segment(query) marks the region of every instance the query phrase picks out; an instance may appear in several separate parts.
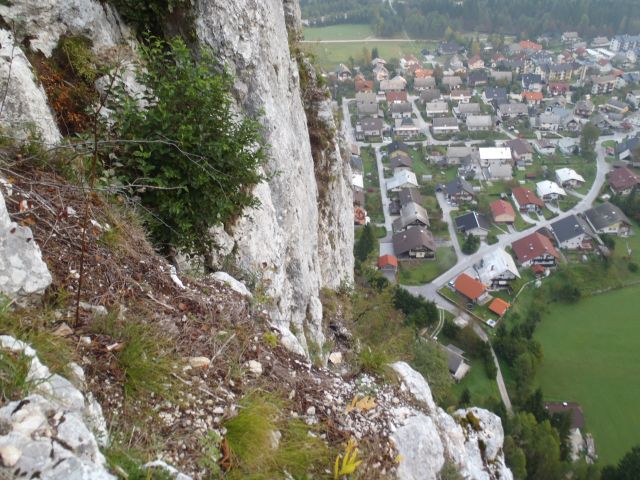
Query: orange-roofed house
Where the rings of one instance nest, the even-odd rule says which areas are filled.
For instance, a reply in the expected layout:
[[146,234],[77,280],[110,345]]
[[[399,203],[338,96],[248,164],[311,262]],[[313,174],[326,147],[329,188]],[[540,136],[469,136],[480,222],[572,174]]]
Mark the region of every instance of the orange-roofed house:
[[356,93],[359,92],[370,92],[372,91],[374,87],[374,83],[372,80],[368,80],[363,77],[361,78],[356,78],[355,81],[355,89]]
[[470,70],[481,69],[485,68],[485,63],[483,59],[478,55],[476,55],[468,61],[468,66]]
[[510,306],[510,304],[504,300],[500,298],[496,298],[489,304],[489,310],[496,314],[500,317],[504,316]]
[[421,69],[417,69],[414,73],[414,77],[417,78],[424,78],[431,77],[434,75],[434,71],[432,69],[428,69],[420,68]]
[[500,199],[491,203],[490,207],[492,214],[493,219],[495,223],[499,223],[510,224],[514,223],[516,215],[514,210],[511,204],[504,200]]
[[476,303],[484,303],[489,297],[486,291],[486,287],[479,281],[465,273],[461,273],[456,279],[454,285],[457,292],[468,299],[470,301]]
[[386,272],[396,273],[398,268],[398,259],[393,255],[387,254],[379,257],[378,260],[378,268],[383,271]]
[[532,105],[539,105],[542,101],[544,98],[544,96],[542,92],[524,92],[522,95],[523,99],[527,104]]
[[524,40],[519,43],[521,50],[528,50],[539,51],[543,49],[542,45],[529,40]]

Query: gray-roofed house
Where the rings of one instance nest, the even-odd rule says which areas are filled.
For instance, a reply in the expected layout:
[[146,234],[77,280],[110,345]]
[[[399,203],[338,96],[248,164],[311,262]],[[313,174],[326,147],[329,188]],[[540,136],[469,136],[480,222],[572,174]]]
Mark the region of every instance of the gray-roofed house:
[[480,104],[476,103],[461,103],[452,109],[458,118],[465,119],[469,115],[478,115],[482,113]]
[[557,243],[560,248],[570,250],[584,249],[588,250],[592,248],[591,236],[590,234],[591,230],[587,223],[579,217],[575,215],[569,215],[569,216],[552,223],[551,228]]
[[416,226],[421,227],[429,227],[430,224],[428,214],[426,209],[417,203],[411,202],[401,207],[400,213],[400,217],[394,220],[392,226],[394,233],[395,233],[405,230],[410,227]]
[[412,115],[412,107],[411,103],[407,102],[396,102],[398,103],[393,103],[389,106],[389,110],[393,119],[404,118],[410,118]]
[[425,111],[427,116],[432,117],[440,115],[448,115],[449,109],[447,102],[439,101],[433,101],[425,104]]
[[383,120],[379,118],[365,117],[360,120],[359,124],[356,125],[356,139],[363,140],[368,137],[382,136],[384,129],[384,124]]
[[440,118],[434,118],[432,122],[432,130],[434,134],[443,133],[459,132],[458,120],[454,117],[442,117]]
[[551,112],[543,112],[537,117],[536,122],[536,128],[540,130],[547,131],[557,131],[560,126],[561,120],[559,116]]
[[458,348],[453,345],[449,344],[445,348],[447,354],[448,368],[452,376],[456,382],[461,381],[471,368],[466,362],[464,356],[464,351]]
[[498,115],[503,119],[508,118],[512,118],[523,117],[528,115],[528,105],[521,103],[501,103],[498,108]]
[[414,79],[414,89],[417,91],[422,91],[426,89],[432,89],[436,88],[436,81],[434,77],[426,77],[418,78]]
[[480,238],[486,238],[490,228],[490,224],[485,215],[474,211],[470,211],[455,218],[455,223],[457,231],[466,235],[471,234]]
[[631,222],[621,210],[619,207],[608,202],[596,206],[584,212],[584,217],[592,229],[599,234],[611,234],[621,236],[627,236],[631,234]]
[[460,88],[461,87],[463,83],[461,77],[457,76],[444,76],[442,79],[442,85],[449,87],[452,90],[456,88]]
[[393,155],[390,160],[391,167],[395,175],[397,170],[407,169],[411,170],[413,166],[413,160],[410,155],[407,154]]
[[409,117],[404,117],[403,119],[394,119],[394,126],[393,130],[395,135],[401,137],[405,138],[409,138],[418,135],[420,132],[418,127],[414,122],[413,118]]
[[362,117],[365,116],[375,117],[379,116],[379,111],[376,94],[373,92],[357,92],[356,95],[356,104],[358,116]]
[[468,115],[466,118],[466,124],[468,131],[487,131],[493,129],[494,124],[493,119],[491,115]]
[[517,138],[506,142],[506,146],[511,148],[512,155],[514,160],[518,161],[522,161],[526,164],[531,164],[533,157],[533,148],[530,143],[526,140],[521,138]]
[[444,187],[444,193],[446,198],[456,204],[464,203],[472,201],[475,198],[476,194],[471,184],[462,177],[457,177],[457,178],[448,183]]
[[392,240],[395,254],[399,259],[416,258],[435,258],[435,254],[437,247],[432,234],[426,228],[420,227],[411,227],[406,230],[397,233],[393,235]]
[[418,189],[412,188],[405,188],[400,190],[398,195],[399,199],[400,206],[404,206],[411,203],[421,204],[422,200],[421,194]]
[[446,153],[446,160],[448,165],[460,165],[463,159],[472,155],[474,151],[473,147],[452,146],[448,146]]
[[421,91],[420,94],[420,101],[425,104],[441,98],[442,94],[439,89],[433,88],[429,88]]

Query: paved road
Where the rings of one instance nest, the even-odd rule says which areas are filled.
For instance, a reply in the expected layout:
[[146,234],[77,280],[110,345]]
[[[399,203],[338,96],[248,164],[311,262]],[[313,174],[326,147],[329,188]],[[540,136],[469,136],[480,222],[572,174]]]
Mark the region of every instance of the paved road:
[[448,227],[448,231],[451,239],[451,243],[454,249],[458,261],[466,255],[461,250],[453,219],[451,213],[454,209],[446,200],[442,192],[436,192],[436,198],[441,209],[443,213],[443,220],[447,223]]

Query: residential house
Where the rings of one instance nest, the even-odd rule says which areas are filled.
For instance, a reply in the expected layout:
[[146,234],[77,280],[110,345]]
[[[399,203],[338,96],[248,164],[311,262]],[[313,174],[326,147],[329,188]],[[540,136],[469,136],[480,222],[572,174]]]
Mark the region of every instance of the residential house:
[[542,113],[537,117],[535,126],[538,130],[547,131],[552,131],[554,132],[559,130],[561,121],[560,117],[552,112],[546,112],[548,111]]
[[342,64],[339,64],[336,70],[336,74],[339,81],[344,82],[342,81],[350,80],[352,76],[350,69],[345,65],[341,63]]
[[568,83],[560,82],[550,82],[548,85],[548,93],[554,96],[561,95],[566,95],[570,90],[570,86]]
[[538,105],[543,101],[544,97],[543,93],[541,92],[537,92],[531,91],[529,92],[524,92],[522,95],[523,100],[529,105]]
[[586,99],[587,100],[581,100],[577,102],[574,109],[574,113],[579,116],[586,118],[588,118],[592,115],[595,110],[595,106],[590,100]]
[[395,119],[394,129],[393,130],[395,135],[404,138],[410,138],[419,135],[420,132],[418,127],[414,122],[413,118],[409,117],[405,117],[401,119]]
[[482,113],[480,104],[476,103],[460,103],[455,107],[454,106],[453,111],[456,116],[462,120],[463,120],[469,115],[478,115]]
[[426,104],[425,105],[426,116],[433,117],[443,115],[449,115],[449,108],[447,102],[437,101],[433,101]]
[[383,272],[383,274],[390,274],[394,279],[398,269],[398,260],[395,256],[390,254],[379,256],[377,264],[379,270]]
[[435,258],[435,254],[437,249],[436,243],[431,233],[426,228],[418,227],[412,227],[393,235],[392,240],[394,251],[398,259],[415,258],[421,259],[430,258]]
[[357,112],[359,117],[378,117],[380,114],[377,101],[377,97],[375,93],[370,91],[365,91],[356,93],[356,102]]
[[548,82],[562,82],[571,80],[573,76],[580,68],[575,63],[547,63],[542,69],[543,78]]
[[426,77],[422,78],[415,78],[413,86],[416,91],[422,91],[426,89],[431,89],[436,88],[436,81],[434,77]]
[[557,183],[547,180],[536,183],[536,191],[538,196],[544,201],[548,201],[557,200],[562,197],[566,197],[566,193]]
[[605,75],[603,76],[592,77],[592,81],[591,94],[596,95],[602,95],[611,93],[614,90],[616,82],[616,77],[612,75]]
[[471,368],[466,362],[464,355],[464,351],[450,344],[445,347],[447,355],[448,367],[449,371],[456,382],[460,382]]
[[562,249],[575,250],[579,249],[590,250],[592,247],[590,228],[585,221],[575,215],[570,215],[562,219],[552,223],[551,226],[557,245]]
[[541,155],[549,155],[554,154],[556,149],[556,145],[549,140],[545,138],[541,138],[533,142],[534,149]]
[[598,234],[611,234],[621,236],[627,236],[632,234],[632,225],[630,221],[618,206],[605,202],[594,207],[584,212],[584,217],[591,228]]
[[389,111],[393,119],[404,118],[412,118],[412,104],[408,102],[396,102],[389,105]]
[[418,187],[418,183],[415,174],[411,171],[403,169],[395,173],[393,177],[386,181],[386,185],[387,191],[394,192],[398,191],[404,188]]
[[450,41],[446,42],[441,42],[439,46],[437,51],[438,55],[442,56],[455,55],[460,51],[462,47],[454,41]]
[[489,305],[488,309],[499,317],[503,317],[509,308],[510,308],[511,304],[500,298],[496,296]]
[[487,175],[488,179],[501,180],[511,180],[513,177],[513,167],[511,163],[503,163],[492,161],[487,168]]
[[502,119],[516,118],[520,117],[524,117],[528,116],[528,108],[526,104],[520,103],[501,103],[498,108],[498,116]]
[[477,70],[470,72],[467,78],[467,85],[472,88],[486,85],[488,82],[488,75],[486,71],[482,70]]
[[373,73],[372,71],[375,81],[376,81],[381,83],[385,81],[388,81],[390,75],[388,70],[383,64],[379,64],[373,68]]
[[614,194],[625,196],[630,194],[640,183],[640,176],[628,168],[623,166],[614,169],[613,171],[609,173],[608,178],[609,187]]
[[482,257],[480,261],[473,265],[473,274],[482,284],[487,286],[491,290],[497,290],[507,288],[513,280],[520,277],[517,267],[512,257],[502,248],[496,248]]
[[454,287],[456,291],[470,302],[478,304],[486,303],[490,298],[489,294],[487,293],[486,288],[482,283],[464,272],[455,279]]
[[515,212],[511,204],[504,200],[500,199],[491,203],[490,206],[492,216],[495,223],[507,224],[511,224],[515,222],[516,216]]
[[402,151],[398,151],[391,155],[390,156],[390,161],[391,167],[394,173],[399,170],[406,169],[411,170],[413,165],[413,160],[411,156],[406,153]]
[[427,228],[430,224],[428,214],[425,208],[416,203],[410,202],[403,206],[400,211],[400,217],[394,220],[392,226],[394,234],[395,233],[405,230],[410,227],[417,226]]
[[380,90],[384,92],[393,91],[401,91],[406,89],[407,82],[402,76],[397,76],[389,80],[384,80],[380,81]]
[[388,105],[392,105],[394,103],[406,103],[408,100],[406,89],[401,91],[389,91],[385,92],[385,98]]
[[[414,71],[414,79],[431,78],[435,77],[434,76],[434,70],[430,69],[420,68]],[[434,85],[435,87],[435,82]]]
[[634,154],[640,147],[640,135],[636,135],[638,136],[628,138],[620,143],[616,146],[616,154],[619,160],[627,160],[633,158]]
[[629,110],[629,105],[614,98],[608,100],[604,106],[605,109],[609,111],[621,114],[626,114]]
[[507,96],[507,92],[505,88],[501,87],[487,87],[484,91],[482,95],[482,99],[484,103],[488,104],[494,101],[502,102],[502,101],[506,102]]
[[492,130],[494,126],[493,119],[491,115],[468,115],[465,122],[468,131],[485,131]]
[[442,85],[447,87],[451,90],[457,89],[462,87],[463,83],[461,77],[457,76],[453,75],[455,76],[444,76],[442,79]]
[[482,239],[486,239],[490,228],[490,224],[485,215],[474,211],[470,211],[455,218],[455,223],[457,231],[466,235],[471,234]]
[[516,139],[507,141],[505,144],[507,147],[511,149],[512,157],[516,162],[521,161],[528,165],[532,163],[533,157],[533,148],[530,143],[526,140],[521,138]]
[[510,71],[505,71],[491,70],[489,76],[496,82],[498,82],[502,83],[503,82],[508,84],[512,82],[513,80],[513,73]]
[[543,87],[543,82],[541,74],[535,74],[529,73],[531,74],[526,74],[522,75],[521,82],[522,87],[524,91],[533,92],[541,92]]
[[580,40],[579,36],[577,32],[564,32],[561,37],[561,41],[564,43],[569,43],[574,44]]
[[454,102],[463,103],[467,103],[471,100],[472,96],[471,91],[462,89],[457,89],[451,91],[447,96],[450,101]]
[[366,117],[362,118],[356,126],[356,139],[362,141],[369,137],[382,137],[385,127],[383,120],[380,118]]
[[611,42],[607,37],[603,36],[598,36],[592,39],[591,44],[590,43],[591,48],[607,48],[610,46]]
[[530,40],[524,40],[519,42],[520,49],[523,50],[527,50],[535,52],[536,51],[541,51],[543,48],[543,46],[537,43]]
[[420,91],[420,101],[424,104],[438,100],[443,96],[439,89],[433,88],[428,88]]
[[471,70],[475,70],[484,69],[485,67],[485,63],[483,59],[478,55],[475,55],[475,56],[468,60],[468,68]]
[[399,191],[399,202],[402,208],[403,207],[411,203],[419,204],[420,205],[422,201],[421,195],[419,191],[415,188],[404,188]]
[[631,50],[635,50],[640,47],[640,35],[630,35],[627,34],[615,36],[612,40],[610,44],[610,51],[617,52],[621,51],[625,52]]
[[400,64],[400,68],[404,70],[408,70],[411,67],[419,67],[420,65],[418,60],[415,56],[411,54],[404,57],[400,59],[399,64]]
[[461,177],[457,177],[457,178],[448,183],[444,187],[444,193],[446,198],[453,203],[458,204],[456,205],[473,201],[476,196],[476,194],[471,184]]
[[363,173],[361,172],[354,172],[356,171],[352,172],[352,186],[354,189],[363,190],[364,188],[364,180]]
[[636,89],[629,91],[626,97],[626,101],[630,103],[634,108],[638,109],[640,106],[640,90]]
[[432,119],[432,130],[434,134],[443,134],[457,132],[459,131],[459,127],[457,119],[454,117],[438,117]]
[[524,213],[529,212],[542,213],[544,206],[544,202],[529,189],[522,187],[517,187],[512,189],[512,197],[516,206],[519,211]]
[[577,153],[579,149],[579,140],[574,138],[568,137],[562,137],[558,142],[557,146],[562,154],[570,156]]
[[555,266],[557,261],[560,257],[558,252],[548,237],[537,232],[535,232],[512,243],[511,246],[517,261],[522,267],[529,267],[535,265],[541,265],[545,267],[551,267]]
[[374,81],[365,79],[362,75],[357,75],[355,81],[355,89],[356,93],[361,92],[372,92],[374,87]]
[[446,157],[447,165],[460,165],[463,159],[471,156],[474,151],[473,147],[459,147],[449,146],[447,148]]
[[573,169],[564,167],[566,168],[557,169],[555,172],[556,180],[559,185],[564,188],[568,188],[573,189],[578,188],[585,184],[585,179]]
[[478,149],[480,161],[481,166],[488,167],[492,162],[501,163],[512,163],[512,153],[510,147],[481,147]]
[[407,153],[409,152],[410,148],[410,146],[402,141],[394,140],[388,145],[387,150],[388,153],[391,157],[395,152],[400,151]]
[[446,69],[454,73],[465,73],[466,71],[462,58],[458,55],[453,55],[446,63]]

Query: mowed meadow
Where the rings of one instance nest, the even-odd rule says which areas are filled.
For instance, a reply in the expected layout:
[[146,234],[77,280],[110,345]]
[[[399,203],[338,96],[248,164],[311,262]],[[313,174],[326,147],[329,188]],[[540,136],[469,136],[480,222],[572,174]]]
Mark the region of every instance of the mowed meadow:
[[543,346],[544,358],[538,374],[538,381],[544,392],[545,400],[564,401],[575,401],[581,404],[585,413],[586,429],[594,435],[597,451],[602,464],[615,463],[632,447],[640,441],[640,414],[638,410],[640,395],[640,315],[637,307],[640,296],[640,287],[629,287],[586,298],[573,305],[554,304],[537,328],[535,337]]

